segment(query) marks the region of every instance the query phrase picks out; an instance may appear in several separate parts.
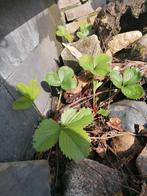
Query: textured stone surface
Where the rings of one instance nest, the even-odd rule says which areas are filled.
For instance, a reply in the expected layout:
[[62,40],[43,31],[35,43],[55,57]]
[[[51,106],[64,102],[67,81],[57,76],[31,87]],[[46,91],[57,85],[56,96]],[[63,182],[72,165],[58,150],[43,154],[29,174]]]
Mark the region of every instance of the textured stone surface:
[[[34,125],[37,124],[38,115],[36,113],[33,109],[28,110],[24,112],[22,111],[17,111],[17,112],[12,110],[12,105],[13,99],[5,87],[1,87],[0,90],[0,101],[1,99],[0,106],[1,110],[0,111],[0,123],[1,121],[0,130],[0,162],[9,161],[23,160],[32,159],[34,154],[34,152],[32,149],[32,135],[34,131]],[[11,91],[13,90],[14,92],[14,88],[9,86],[9,90],[11,87]]]
[[[101,48],[100,47],[100,43],[96,35],[91,35],[93,36],[90,36],[84,39],[80,40],[76,42],[71,43],[71,46],[73,46],[77,49],[83,54],[98,54],[102,52]],[[79,66],[78,62],[77,61],[70,52],[67,48],[66,48],[62,51],[61,56],[65,65],[67,65],[73,68],[73,69],[77,69]]]
[[146,123],[147,119],[147,104],[145,102],[139,101],[128,100],[124,100],[113,104],[110,106],[110,113],[109,117],[117,117],[121,119],[122,127],[126,130],[133,132],[135,131],[134,126],[135,124],[139,124],[142,125]]
[[80,0],[58,0],[57,2],[59,9],[65,9],[76,6],[80,4],[81,4]]
[[3,196],[51,196],[50,191],[50,181],[49,183],[50,178],[49,175],[48,162],[43,160],[39,160],[41,161],[30,161],[22,162],[4,163],[0,163],[0,194]]
[[[46,72],[57,68],[58,53],[59,46],[55,34],[56,26],[60,21],[59,12],[54,0],[37,0],[24,1],[14,0],[13,2],[10,0],[2,0],[0,3],[0,72],[0,121],[1,124],[0,129],[0,161],[10,161],[29,160],[33,158],[34,152],[32,149],[32,137],[38,118],[38,116],[33,108],[25,111],[12,111],[12,103],[14,99],[20,96],[15,89],[16,82],[23,82],[28,83],[31,79],[36,79],[40,82],[44,80]],[[50,95],[41,89],[41,93],[36,102],[36,104],[40,111],[45,114],[50,108]]]
[[138,42],[137,44],[138,48],[141,58],[141,60],[146,61],[147,61],[147,34],[145,34]]
[[138,157],[136,161],[136,162],[138,169],[139,170],[141,175],[143,179],[147,182],[147,144],[141,153]]
[[66,171],[63,177],[63,182],[65,186],[64,196],[109,196],[122,191],[122,188],[123,178],[120,177],[118,171],[110,168],[97,162],[90,160],[86,159],[82,161],[80,161],[72,162],[66,170]]
[[91,1],[90,1],[84,4],[74,8],[70,9],[66,11],[65,12],[65,16],[66,14],[67,21],[72,21],[81,17],[86,16],[91,13],[95,11],[97,8],[102,6],[105,5],[105,1],[95,0]]

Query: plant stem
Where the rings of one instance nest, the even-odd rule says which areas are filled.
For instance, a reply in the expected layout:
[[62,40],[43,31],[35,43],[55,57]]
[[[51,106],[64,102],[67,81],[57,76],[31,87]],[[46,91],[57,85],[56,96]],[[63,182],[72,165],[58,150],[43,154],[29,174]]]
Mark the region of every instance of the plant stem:
[[94,86],[94,79],[93,82],[93,108],[95,111],[96,100],[96,96]]
[[42,117],[43,117],[42,113],[40,112],[35,103],[33,103],[34,108],[41,118]]
[[62,92],[62,90],[60,90],[58,101],[56,110],[59,110],[61,102]]

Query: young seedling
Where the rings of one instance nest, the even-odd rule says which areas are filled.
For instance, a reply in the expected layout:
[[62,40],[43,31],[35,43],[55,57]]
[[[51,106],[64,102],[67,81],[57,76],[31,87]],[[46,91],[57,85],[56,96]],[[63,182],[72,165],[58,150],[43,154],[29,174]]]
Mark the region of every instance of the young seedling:
[[[95,77],[100,76],[98,77],[103,77],[107,75],[110,72],[111,68],[111,64],[112,58],[106,54],[100,54],[98,55],[82,55],[79,59],[79,63],[82,68],[87,71],[91,72],[94,76],[93,78]],[[95,94],[98,87],[99,88],[100,85],[102,85],[102,82],[95,81],[94,78],[93,80],[93,109],[96,114],[97,111],[96,102],[96,98]]]
[[63,154],[70,159],[76,160],[80,160],[88,156],[88,155],[90,151],[90,139],[88,135],[85,130],[82,129],[94,121],[93,120],[93,116],[91,110],[88,108],[83,108],[78,111],[75,109],[71,108],[67,110],[61,115],[61,122],[59,123],[50,118],[51,119],[46,119],[41,122],[39,127],[37,128],[33,137],[33,145],[36,150],[36,151],[41,152],[48,150],[54,146],[55,144],[59,142],[59,146]]
[[62,37],[69,42],[72,42],[74,38],[73,36],[64,26],[60,25],[57,27],[56,35],[60,37]]
[[141,79],[141,75],[139,71],[135,68],[128,68],[124,71],[123,75],[121,74],[117,71],[113,70],[110,74],[110,78],[112,82],[116,87],[120,89],[123,94],[127,97],[131,99],[138,99],[144,96],[144,91],[142,87],[139,83]]
[[104,116],[102,117],[107,117],[109,115],[109,111],[107,109],[101,108],[100,108],[97,113],[98,114]]
[[80,25],[80,31],[79,31],[76,33],[77,37],[81,38],[79,39],[84,38],[90,35],[91,34],[92,26],[92,25],[88,23],[84,23]]
[[62,89],[66,90],[70,90],[76,88],[77,84],[77,81],[75,77],[74,72],[72,69],[67,66],[63,66],[59,68],[58,71],[54,72],[50,72],[46,75],[45,79],[46,81],[50,86],[61,87],[60,91],[59,96],[57,107],[57,111],[58,110],[60,105],[62,94]]
[[40,90],[38,83],[36,80],[31,80],[28,84],[20,83],[19,82],[16,86],[17,91],[18,91],[23,95],[15,101],[13,103],[13,109],[16,110],[22,110],[30,108],[33,106],[34,106],[37,111],[38,112],[40,113],[37,108],[35,104],[34,103],[35,99],[38,97]]

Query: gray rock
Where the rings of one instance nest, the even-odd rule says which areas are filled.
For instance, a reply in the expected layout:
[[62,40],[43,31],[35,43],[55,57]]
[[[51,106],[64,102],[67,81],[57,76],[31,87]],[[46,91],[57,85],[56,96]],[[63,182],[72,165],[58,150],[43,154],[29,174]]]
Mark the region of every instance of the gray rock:
[[136,161],[136,164],[141,175],[143,179],[143,180],[147,181],[147,144],[144,149],[143,149],[141,153],[138,157]]
[[[37,125],[38,116],[34,110],[35,109],[32,109],[24,111],[16,111],[12,110],[12,103],[14,100],[9,92],[7,88],[8,84],[5,88],[4,86],[0,87],[0,123],[1,121],[0,130],[0,162],[11,161],[29,160],[33,158],[34,152],[32,148],[32,136],[34,132],[34,128],[36,123]],[[9,86],[9,90],[11,88],[11,92],[13,90],[14,92],[14,88],[13,88]]]
[[50,178],[49,175],[48,162],[44,160],[39,160],[41,161],[30,161],[22,162],[4,163],[0,163],[0,194],[3,196],[50,196],[50,181],[49,183]]
[[137,50],[138,50],[140,54],[140,58],[142,58],[139,60],[147,61],[147,34],[146,34],[138,41],[137,46]]
[[87,159],[81,161],[71,162],[68,168],[67,168],[63,177],[63,182],[65,186],[64,196],[109,196],[122,191],[122,188],[123,178],[120,177],[120,173],[115,169],[112,169],[95,161]]
[[110,105],[110,112],[109,117],[117,117],[121,119],[122,126],[125,130],[133,132],[135,132],[135,130],[134,125],[137,124],[143,125],[144,124],[147,122],[147,104],[145,102],[139,101],[127,100],[123,100],[116,103]]
[[[76,42],[71,43],[71,46],[73,46],[77,49],[83,54],[98,54],[102,52],[101,48],[100,47],[100,43],[96,35],[92,35],[92,36],[87,37]],[[70,52],[67,48],[64,48],[61,54],[61,56],[65,65],[69,66],[76,70],[80,69],[79,68],[79,65],[77,60]]]

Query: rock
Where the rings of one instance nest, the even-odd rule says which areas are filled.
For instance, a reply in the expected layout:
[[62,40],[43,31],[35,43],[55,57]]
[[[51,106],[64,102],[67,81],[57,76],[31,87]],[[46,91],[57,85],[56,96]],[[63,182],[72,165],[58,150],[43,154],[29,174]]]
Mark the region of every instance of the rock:
[[58,0],[57,3],[58,6],[60,10],[63,9],[67,9],[73,7],[74,7],[81,4],[80,0]]
[[121,32],[126,32],[131,31],[135,29],[143,29],[146,24],[146,16],[138,18],[140,14],[146,12],[147,10],[145,7],[144,11],[142,10],[145,5],[145,0],[132,0],[126,1],[128,0],[121,1],[117,0],[107,0],[108,4],[105,7],[105,9],[102,9],[98,14],[94,24],[95,30],[100,40],[103,45],[103,49],[107,48],[108,41],[110,41],[112,37],[116,35]]
[[[70,45],[74,47],[78,50],[83,54],[98,54],[102,52],[101,48],[100,47],[100,43],[96,35],[92,35],[92,36],[87,37],[76,42],[71,43]],[[67,48],[64,48],[62,52],[61,51],[61,56],[63,60],[65,66],[66,65],[71,67],[75,70],[78,70],[79,69],[79,65],[77,60],[70,52]]]
[[134,45],[132,49],[132,52],[133,56],[136,56],[137,60],[146,61],[147,63],[147,34],[146,34],[135,44]]
[[50,178],[49,175],[48,162],[44,160],[40,160],[38,161],[32,161],[20,162],[4,163],[0,163],[0,192],[2,196],[51,196],[50,189],[50,181],[49,183]]
[[81,17],[86,16],[91,13],[95,11],[98,7],[100,7],[105,4],[105,1],[94,0],[90,2],[88,2],[77,7],[75,7],[66,11],[65,12],[66,18],[68,22],[75,20]]
[[143,180],[147,181],[147,144],[141,153],[138,157],[136,161],[136,164],[141,175],[143,179]]
[[95,161],[87,159],[81,161],[71,162],[67,169],[66,169],[65,173],[63,177],[63,182],[65,186],[64,196],[109,196],[122,191],[122,185],[124,182],[124,178],[121,177],[119,172],[115,169],[112,169]]
[[122,127],[127,131],[135,132],[134,124],[144,125],[147,121],[147,105],[146,103],[141,101],[127,100],[123,100],[121,101],[120,101],[110,105],[110,112],[109,117],[116,117],[120,118],[122,123]]
[[127,133],[122,133],[122,135],[121,136],[117,136],[113,138],[112,139],[111,146],[114,152],[117,156],[121,162],[122,163],[126,164],[130,162],[133,159],[141,152],[144,147],[144,146],[141,145],[138,139],[138,138],[133,135],[130,135],[132,134],[125,132]]
[[144,182],[142,186],[142,189],[140,194],[138,195],[141,196],[146,196],[147,194],[147,184]]
[[119,51],[123,49],[128,47],[130,45],[136,41],[140,38],[142,37],[142,33],[139,31],[132,31],[124,33],[123,33],[113,36],[111,41],[108,42],[108,50],[110,50],[112,54],[114,54]]
[[[1,121],[0,130],[0,162],[15,161],[27,160],[31,160],[34,156],[35,151],[32,148],[32,136],[34,132],[35,128],[34,125],[37,125],[38,117],[40,117],[36,113],[34,109],[30,109],[25,111],[16,111],[12,110],[12,103],[14,100],[12,96],[16,90],[11,86],[6,85],[6,81],[4,84],[5,86],[0,87],[0,109],[1,107],[0,114],[0,123]],[[13,92],[13,94],[11,93],[10,92]],[[11,91],[10,90],[11,87]]]

